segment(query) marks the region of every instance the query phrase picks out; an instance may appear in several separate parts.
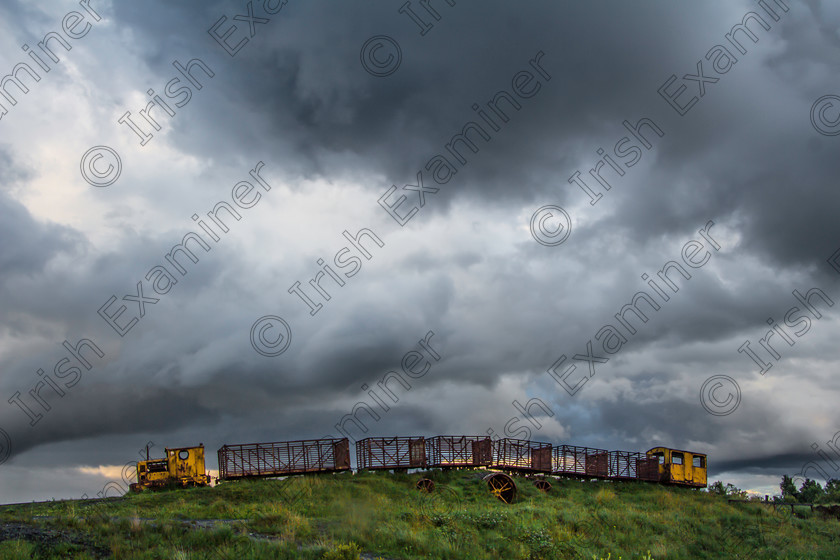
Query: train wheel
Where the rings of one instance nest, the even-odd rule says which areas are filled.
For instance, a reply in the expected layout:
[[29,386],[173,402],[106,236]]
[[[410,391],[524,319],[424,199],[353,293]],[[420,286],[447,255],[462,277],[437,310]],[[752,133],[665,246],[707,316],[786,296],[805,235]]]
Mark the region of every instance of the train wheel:
[[539,490],[545,493],[547,493],[551,490],[552,486],[550,482],[542,479],[538,479],[534,481],[534,486]]
[[514,481],[510,476],[502,473],[494,473],[485,477],[492,494],[505,503],[510,505],[516,499],[517,490]]
[[417,481],[416,486],[418,490],[430,493],[434,491],[435,485],[434,481],[424,478]]

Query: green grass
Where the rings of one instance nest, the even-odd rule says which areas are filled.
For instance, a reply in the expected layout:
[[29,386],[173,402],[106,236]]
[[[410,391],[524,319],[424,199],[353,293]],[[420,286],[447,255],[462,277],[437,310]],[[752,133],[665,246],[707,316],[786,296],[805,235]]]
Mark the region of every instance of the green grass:
[[[724,498],[695,490],[631,482],[552,480],[553,488],[547,495],[536,490],[528,479],[516,478],[519,494],[516,504],[505,505],[490,494],[480,471],[427,472],[436,482],[435,493],[423,494],[413,487],[420,474],[377,473],[326,475],[221,484],[216,487],[136,494],[119,501],[97,503],[65,501],[19,506],[0,506],[0,522],[26,524],[51,538],[1,541],[0,558],[92,558],[245,560],[287,558],[340,560],[360,558],[409,559],[586,559],[635,560],[748,558],[833,559],[840,557],[840,522],[811,514],[809,508],[799,508],[793,517],[759,504],[729,504]],[[193,520],[214,520],[197,525]]]

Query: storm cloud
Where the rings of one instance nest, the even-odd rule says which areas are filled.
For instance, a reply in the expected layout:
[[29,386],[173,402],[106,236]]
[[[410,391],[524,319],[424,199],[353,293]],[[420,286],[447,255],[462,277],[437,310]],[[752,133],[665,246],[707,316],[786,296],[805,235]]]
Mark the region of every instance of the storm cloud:
[[[836,311],[840,265],[827,262],[840,246],[836,70],[840,9],[822,1],[618,2],[410,2],[410,12],[391,2],[56,2],[44,7],[6,0],[0,2],[0,76],[13,76],[0,87],[0,369],[0,426],[5,434],[0,499],[9,502],[96,494],[106,479],[101,473],[136,459],[140,448],[205,444],[212,460],[222,444],[338,435],[487,434],[634,451],[662,445],[708,453],[710,475],[765,494],[812,460],[836,475],[811,447],[816,442],[828,453],[840,426]],[[388,385],[398,401],[384,411],[369,395],[431,331],[429,371]],[[360,426],[342,420],[361,402],[379,412]],[[121,171],[109,186],[93,186],[110,164]],[[538,209],[562,207],[570,221],[555,212],[538,226]],[[292,332],[286,351],[275,352],[284,332],[278,316]],[[102,145],[114,150],[93,161],[82,156]],[[265,316],[261,355],[252,330]],[[590,348],[602,361],[581,360]],[[539,402],[523,415],[517,405]],[[710,378],[735,382],[715,387]]]

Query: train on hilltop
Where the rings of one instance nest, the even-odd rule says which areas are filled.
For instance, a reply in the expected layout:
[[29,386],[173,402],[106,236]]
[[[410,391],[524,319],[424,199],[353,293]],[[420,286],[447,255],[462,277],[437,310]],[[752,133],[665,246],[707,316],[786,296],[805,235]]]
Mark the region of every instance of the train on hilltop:
[[[514,474],[537,477],[538,489],[547,490],[551,487],[545,476],[616,480],[633,480],[696,488],[707,487],[707,459],[706,454],[664,447],[654,447],[645,452],[617,451],[508,438],[492,439],[488,436],[440,435],[432,437],[414,436],[370,437],[355,442],[356,471],[375,470],[397,471],[464,468],[489,470],[488,483],[496,495],[507,502],[502,490],[516,487],[509,475]],[[323,439],[223,445],[218,451],[219,481],[291,476],[318,473],[351,472],[351,444],[347,438],[321,438]],[[130,485],[133,491],[171,486],[206,486],[212,479],[205,471],[204,446],[165,449],[165,458],[140,461],[137,465],[137,483]],[[421,479],[417,487],[429,491],[434,485],[429,479]]]

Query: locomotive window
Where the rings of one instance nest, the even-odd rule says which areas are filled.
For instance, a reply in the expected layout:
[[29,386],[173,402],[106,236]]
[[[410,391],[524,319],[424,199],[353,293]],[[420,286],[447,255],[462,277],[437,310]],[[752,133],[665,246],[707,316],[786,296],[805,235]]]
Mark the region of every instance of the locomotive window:
[[147,462],[148,472],[153,473],[166,472],[168,469],[167,461],[164,459]]
[[657,452],[652,454],[651,453],[651,458],[655,458],[658,459],[658,463],[661,465],[664,464],[665,460],[664,455],[662,452]]
[[693,467],[698,468],[705,468],[705,457],[695,456],[693,458]]
[[673,452],[672,455],[672,464],[677,465],[682,465],[683,463],[683,453]]
[[186,450],[180,450],[178,454],[178,458],[181,460],[187,460],[189,457],[189,452]]

